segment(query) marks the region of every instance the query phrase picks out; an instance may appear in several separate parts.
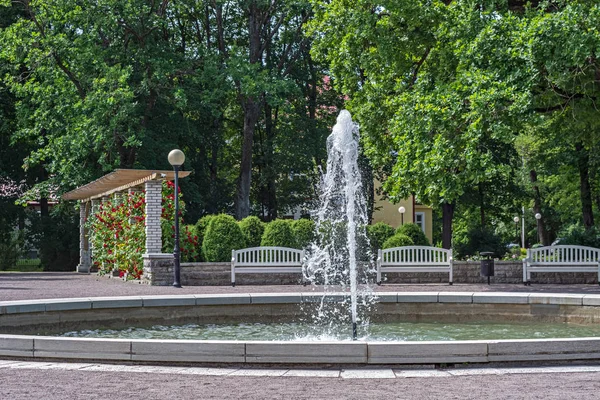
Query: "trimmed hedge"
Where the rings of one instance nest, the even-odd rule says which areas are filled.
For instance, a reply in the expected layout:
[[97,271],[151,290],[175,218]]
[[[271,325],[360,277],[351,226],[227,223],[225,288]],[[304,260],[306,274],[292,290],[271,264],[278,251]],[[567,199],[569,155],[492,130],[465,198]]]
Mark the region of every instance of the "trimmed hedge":
[[418,225],[412,223],[408,223],[401,226],[396,230],[396,234],[402,234],[407,236],[412,239],[414,245],[421,246],[430,246],[431,244],[426,236],[422,230]]
[[297,244],[299,248],[303,248],[307,247],[316,240],[315,231],[315,222],[312,220],[304,218],[296,220],[292,223],[292,229],[296,239]]
[[240,221],[238,224],[244,236],[246,243],[246,247],[256,247],[260,246],[263,234],[265,229],[265,225],[258,217],[254,216],[248,216]]
[[395,234],[395,229],[389,225],[383,222],[378,222],[378,223],[371,225],[366,226],[367,232],[367,236],[370,242],[371,248],[374,254],[376,254],[378,249],[381,249],[384,243]]
[[410,246],[414,245],[414,243],[411,238],[403,234],[398,234],[398,233],[393,236],[385,241],[383,245],[382,249],[385,249],[397,247]]
[[210,221],[217,215],[205,215],[198,220],[195,225],[195,235],[197,236],[201,244],[202,242],[207,228],[210,223]]
[[261,242],[261,246],[275,246],[282,247],[297,248],[298,245],[289,221],[277,219],[267,224]]
[[211,262],[223,262],[231,260],[231,250],[242,249],[246,247],[245,239],[237,222],[232,216],[224,214],[220,214],[211,219],[206,230],[202,246],[202,250],[206,261]]

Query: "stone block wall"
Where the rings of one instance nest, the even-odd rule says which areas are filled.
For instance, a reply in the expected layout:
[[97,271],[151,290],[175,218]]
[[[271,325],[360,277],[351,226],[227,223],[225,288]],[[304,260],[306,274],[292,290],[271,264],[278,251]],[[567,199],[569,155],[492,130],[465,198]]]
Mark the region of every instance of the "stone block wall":
[[[219,263],[181,263],[181,282],[183,286],[225,286],[231,284],[231,271],[229,261]],[[171,285],[173,281],[173,262],[172,255],[164,255],[168,258],[148,260],[144,259],[144,282],[153,285]],[[300,274],[236,274],[236,285],[298,285],[302,283]],[[533,273],[532,278],[532,283],[547,284],[590,284],[597,283],[597,275],[593,273]],[[435,283],[448,283],[448,274],[442,273],[383,273],[384,283],[414,284]],[[522,262],[495,261],[495,276],[490,278],[491,283],[522,284]],[[455,262],[453,272],[453,282],[457,284],[466,283],[470,284],[487,283],[487,277],[480,277],[480,262]]]

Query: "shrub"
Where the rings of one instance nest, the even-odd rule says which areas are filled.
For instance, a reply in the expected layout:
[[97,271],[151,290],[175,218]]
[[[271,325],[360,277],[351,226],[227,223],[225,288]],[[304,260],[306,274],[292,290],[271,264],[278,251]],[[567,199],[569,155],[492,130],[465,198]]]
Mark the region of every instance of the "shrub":
[[575,224],[567,227],[560,232],[559,237],[562,239],[557,240],[557,244],[564,245],[576,245],[600,248],[600,233],[597,228],[594,227],[587,229],[580,224]]
[[207,261],[202,250],[202,246],[204,237],[208,226],[210,222],[216,215],[206,215],[201,217],[194,226],[194,235],[198,237],[198,257],[199,261]]
[[297,242],[290,224],[288,221],[276,219],[267,224],[261,242],[261,246],[274,246],[296,248],[297,246]]
[[198,236],[199,243],[202,244],[206,230],[210,222],[215,216],[216,215],[205,215],[199,219],[195,225],[195,235]]
[[383,245],[390,237],[394,236],[395,232],[394,228],[387,224],[383,222],[379,222],[372,225],[367,225],[367,235],[369,239],[372,250],[375,255],[380,248],[381,250]]
[[401,226],[396,230],[396,233],[403,234],[411,238],[414,244],[418,246],[429,246],[431,245],[428,239],[422,230],[418,225],[412,223],[408,223]]
[[387,239],[383,244],[382,250],[383,249],[385,249],[397,247],[410,246],[414,245],[414,243],[411,238],[403,234],[396,233],[395,235]]
[[246,242],[246,247],[256,247],[260,246],[263,234],[265,229],[265,225],[258,217],[254,216],[250,216],[245,218],[238,223],[243,234]]
[[23,254],[24,238],[23,231],[15,231],[11,232],[0,232],[0,254],[2,255],[0,258],[0,270],[6,270],[15,267],[18,260]]
[[198,261],[199,257],[200,250],[199,239],[195,233],[195,225],[185,225],[180,233],[180,241],[181,261],[186,262],[191,262]]
[[472,227],[467,233],[463,241],[454,244],[454,254],[457,259],[465,259],[476,254],[483,252],[492,252],[495,258],[503,257],[506,252],[506,247],[501,238],[488,228]]
[[210,262],[222,262],[231,260],[231,250],[238,249],[246,248],[245,240],[241,230],[236,220],[231,216],[225,214],[221,214],[212,218],[206,230],[202,246],[202,250],[206,260]]
[[315,222],[309,219],[304,218],[296,220],[292,223],[292,229],[296,239],[297,244],[299,248],[304,248],[308,246],[315,241]]

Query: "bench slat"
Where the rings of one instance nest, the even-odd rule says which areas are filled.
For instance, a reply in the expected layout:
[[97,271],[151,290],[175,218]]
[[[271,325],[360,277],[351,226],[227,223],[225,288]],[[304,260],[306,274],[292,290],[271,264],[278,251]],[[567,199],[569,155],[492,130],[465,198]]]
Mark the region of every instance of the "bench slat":
[[404,246],[382,250],[378,250],[377,271],[377,283],[381,285],[381,274],[388,272],[448,272],[449,276],[449,284],[452,284],[452,254],[451,250],[444,249],[426,246]]
[[235,273],[302,273],[302,266],[304,258],[304,250],[281,247],[256,247],[237,250],[232,250],[231,271],[232,286],[235,286]]
[[527,250],[527,256],[523,261],[523,280],[526,285],[530,284],[531,272],[598,272],[598,280],[600,283],[600,249],[585,246],[563,245],[549,246]]

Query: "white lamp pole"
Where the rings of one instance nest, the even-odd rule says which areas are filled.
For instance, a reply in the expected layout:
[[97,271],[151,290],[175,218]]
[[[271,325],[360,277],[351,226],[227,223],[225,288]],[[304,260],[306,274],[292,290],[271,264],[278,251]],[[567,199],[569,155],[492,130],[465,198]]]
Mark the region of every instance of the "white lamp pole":
[[181,289],[180,268],[180,256],[179,233],[179,204],[178,200],[179,196],[178,191],[178,175],[179,169],[185,160],[185,155],[180,149],[174,149],[169,153],[168,158],[169,163],[174,167],[174,189],[175,211],[175,231],[174,260],[175,263],[174,268],[174,279],[173,286]]
[[535,218],[537,222],[537,233],[538,239],[542,244],[542,240],[540,238],[540,227],[542,215],[540,213],[536,213],[535,216]]
[[517,216],[516,215],[513,219],[513,220],[515,223],[515,231],[516,243],[520,242],[519,241],[518,227],[519,217]]
[[402,206],[398,208],[398,211],[401,215],[401,225],[404,225],[404,214],[406,210],[404,206]]

